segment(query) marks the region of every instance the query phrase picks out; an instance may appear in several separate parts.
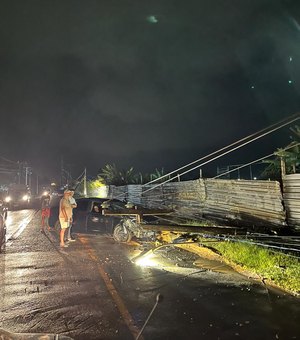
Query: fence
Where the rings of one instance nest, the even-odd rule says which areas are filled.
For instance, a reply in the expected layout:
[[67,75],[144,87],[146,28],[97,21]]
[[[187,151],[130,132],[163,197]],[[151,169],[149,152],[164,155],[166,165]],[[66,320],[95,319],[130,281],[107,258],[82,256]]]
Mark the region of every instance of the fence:
[[300,174],[292,174],[290,175],[286,175],[283,179],[283,195],[284,203],[287,214],[287,218],[288,224],[296,229],[300,230]]
[[[167,183],[163,185],[151,185],[147,186],[135,185],[131,185],[119,187],[110,186],[108,192],[108,197],[122,199],[151,208],[169,208],[174,210],[174,214],[190,219],[197,220],[205,218],[241,225],[254,226],[273,226],[280,227],[286,225],[286,216],[283,204],[283,198],[279,182],[273,181],[239,180],[207,179],[200,179],[198,180]],[[299,196],[300,194],[300,183],[299,185]]]

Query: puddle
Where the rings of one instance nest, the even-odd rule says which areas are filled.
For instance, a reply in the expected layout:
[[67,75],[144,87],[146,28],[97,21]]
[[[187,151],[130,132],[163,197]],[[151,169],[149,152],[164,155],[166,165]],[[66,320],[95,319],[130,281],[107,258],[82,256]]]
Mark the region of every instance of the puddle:
[[206,270],[210,270],[216,272],[224,274],[229,274],[236,273],[233,269],[233,268],[228,265],[225,264],[215,260],[211,260],[203,258],[199,258],[193,263],[195,266]]

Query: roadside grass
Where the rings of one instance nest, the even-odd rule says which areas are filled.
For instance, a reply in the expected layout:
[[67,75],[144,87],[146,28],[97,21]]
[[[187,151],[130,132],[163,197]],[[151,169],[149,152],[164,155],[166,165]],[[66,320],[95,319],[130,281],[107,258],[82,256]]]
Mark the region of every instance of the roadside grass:
[[271,251],[265,248],[250,244],[236,241],[225,241],[213,242],[210,239],[209,248],[216,250],[221,254],[223,258],[234,264],[236,264],[247,270],[256,274],[263,279],[268,281],[273,284],[296,295],[300,295],[300,259],[287,254]]
[[[189,240],[195,244],[199,244],[203,247],[210,250],[219,255],[230,265],[243,272],[260,278],[268,284],[276,286],[295,295],[300,297],[300,259],[290,254],[271,250],[264,247],[255,245],[248,242],[239,241],[217,240],[212,237],[197,237]],[[158,243],[156,246],[160,243],[172,243],[181,233],[172,233],[167,231],[161,233],[160,237],[157,239]],[[204,223],[196,221],[193,225],[206,225]],[[189,225],[192,225],[193,221],[188,221]],[[189,238],[185,235],[188,243]]]

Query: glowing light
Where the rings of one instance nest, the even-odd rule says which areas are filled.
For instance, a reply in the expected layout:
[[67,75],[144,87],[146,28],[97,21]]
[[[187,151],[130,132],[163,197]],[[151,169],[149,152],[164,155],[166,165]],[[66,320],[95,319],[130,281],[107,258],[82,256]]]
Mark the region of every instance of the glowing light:
[[143,256],[139,259],[134,262],[139,266],[144,267],[153,267],[157,265],[156,261],[153,258],[153,254],[149,254],[145,256]]
[[292,84],[292,80],[289,80],[288,83],[291,84]]
[[7,202],[7,203],[11,201],[11,197],[10,196],[6,196],[8,197],[5,197],[5,202]]
[[291,57],[289,57],[289,61],[292,62],[293,60],[293,58]]
[[29,196],[28,198],[28,195],[25,195],[21,198],[25,201],[28,200]]
[[252,84],[251,89],[254,89],[256,87],[253,85]]
[[152,15],[147,17],[147,21],[150,23],[157,23],[158,21],[155,15]]

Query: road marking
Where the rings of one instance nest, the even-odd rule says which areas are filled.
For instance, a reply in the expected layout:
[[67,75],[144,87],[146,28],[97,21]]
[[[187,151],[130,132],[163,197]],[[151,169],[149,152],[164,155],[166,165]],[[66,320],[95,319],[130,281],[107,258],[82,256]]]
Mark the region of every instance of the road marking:
[[[104,282],[108,290],[117,306],[120,313],[128,328],[132,334],[135,340],[136,339],[140,331],[134,323],[134,321],[121,297],[118,293],[117,290],[110,279],[109,275],[105,271],[102,265],[98,263],[98,258],[94,251],[91,247],[89,243],[88,239],[82,236],[79,236],[79,241],[85,245],[88,251],[89,256],[97,263],[98,271]],[[140,336],[139,339],[143,340],[143,336]]]

